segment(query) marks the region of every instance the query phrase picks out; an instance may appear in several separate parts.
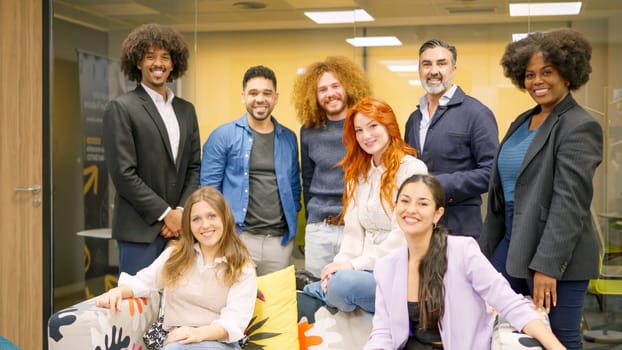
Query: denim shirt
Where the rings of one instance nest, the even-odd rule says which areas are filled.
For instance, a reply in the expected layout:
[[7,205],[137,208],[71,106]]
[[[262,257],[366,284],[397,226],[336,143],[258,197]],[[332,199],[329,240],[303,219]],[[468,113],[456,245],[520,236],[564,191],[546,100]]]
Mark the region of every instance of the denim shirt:
[[[253,141],[253,133],[248,124],[248,117],[245,113],[240,119],[223,125],[213,131],[203,147],[203,155],[200,174],[200,186],[210,185],[222,192],[233,212],[238,233],[243,231],[245,218],[249,200],[249,189],[250,157]],[[301,208],[301,189],[297,138],[294,132],[278,123],[276,119],[272,117],[275,129],[274,150],[274,160],[277,183],[280,198],[288,229],[285,233],[281,244],[285,245],[295,237],[297,229],[297,213]]]

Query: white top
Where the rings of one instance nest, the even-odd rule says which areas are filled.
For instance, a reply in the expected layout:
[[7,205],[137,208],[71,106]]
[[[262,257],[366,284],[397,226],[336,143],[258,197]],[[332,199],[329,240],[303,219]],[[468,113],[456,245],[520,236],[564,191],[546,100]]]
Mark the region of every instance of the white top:
[[[384,210],[380,201],[380,194],[381,176],[386,169],[382,166],[376,167],[373,162],[366,181],[360,178],[352,200],[348,206],[344,218],[343,238],[340,251],[333,261],[350,261],[355,270],[373,270],[376,260],[397,248],[406,244],[403,234],[399,235],[400,230],[393,230],[397,233],[385,242],[392,228],[397,225],[394,217],[394,213],[390,208],[389,203],[385,204],[388,214]],[[415,174],[427,174],[427,167],[422,161],[412,156],[408,155],[402,158],[395,180],[398,188],[409,177]],[[392,194],[392,201],[395,202],[397,191]]]
[[[419,107],[422,117],[419,128],[420,138],[420,151],[423,152],[425,141],[432,117],[429,115],[427,94],[420,97],[419,102]],[[439,100],[439,106],[443,106],[447,105],[453,96],[458,86],[455,84],[451,86]]]
[[[180,281],[175,288],[164,288],[165,305],[164,310],[164,325],[165,329],[182,326],[199,327],[214,323],[223,327],[228,332],[228,337],[225,342],[234,342],[243,338],[245,329],[250,322],[254,308],[257,292],[257,279],[254,267],[250,264],[244,268],[239,281],[230,287],[226,287],[217,277],[217,273],[222,271],[226,263],[226,258],[217,258],[214,264],[204,265],[202,255],[199,247],[196,243],[194,247],[196,255],[195,263]],[[119,285],[125,285],[131,288],[136,297],[147,296],[150,292],[162,288],[162,270],[165,263],[171,255],[173,248],[169,247],[149,266],[141,270],[134,276],[122,272],[119,279]]]
[[180,137],[180,130],[176,115],[173,108],[172,103],[174,96],[175,96],[171,89],[167,88],[167,100],[165,101],[162,95],[142,83],[141,84],[142,86],[151,98],[155,105],[165,125],[167,131],[171,149],[174,161],[176,162],[179,147]]

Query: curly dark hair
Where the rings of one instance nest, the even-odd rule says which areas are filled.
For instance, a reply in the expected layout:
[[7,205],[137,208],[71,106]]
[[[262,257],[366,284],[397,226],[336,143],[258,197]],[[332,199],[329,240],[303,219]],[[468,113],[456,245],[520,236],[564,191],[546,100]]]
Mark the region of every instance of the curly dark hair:
[[590,62],[592,49],[591,45],[584,35],[572,29],[558,29],[546,32],[535,32],[518,41],[508,44],[501,61],[505,76],[511,79],[512,83],[521,89],[526,89],[524,84],[526,67],[534,53],[541,52],[544,60],[553,64],[561,76],[569,82],[569,90],[577,90],[587,82],[592,69]]
[[369,82],[362,69],[349,59],[342,56],[329,56],[324,61],[316,62],[307,67],[305,72],[297,77],[294,84],[292,96],[292,101],[297,112],[298,118],[305,127],[325,127],[327,122],[327,117],[325,111],[318,105],[317,98],[317,82],[324,73],[329,72],[335,75],[335,78],[339,80],[343,86],[347,96],[348,108],[353,107],[361,98],[371,95],[371,90]]
[[170,82],[182,76],[186,71],[188,67],[189,50],[183,36],[177,31],[169,27],[156,24],[144,24],[134,29],[123,42],[120,55],[121,64],[121,68],[123,72],[129,80],[139,82],[142,80],[142,75],[137,65],[143,57],[147,50],[152,47],[167,50],[170,54],[174,68],[168,77],[167,81]]

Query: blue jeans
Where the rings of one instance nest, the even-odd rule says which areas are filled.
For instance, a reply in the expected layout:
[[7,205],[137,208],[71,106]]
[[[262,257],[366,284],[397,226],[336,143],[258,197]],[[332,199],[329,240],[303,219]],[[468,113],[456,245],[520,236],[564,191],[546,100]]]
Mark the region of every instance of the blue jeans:
[[342,311],[349,312],[354,311],[357,306],[370,313],[374,313],[375,309],[375,294],[376,284],[372,272],[366,271],[342,269],[338,271],[328,280],[327,293],[322,292],[321,281],[316,282],[309,284],[304,287],[305,294],[325,302],[327,306],[336,308]]
[[167,244],[168,240],[159,235],[158,235],[152,243],[140,243],[118,240],[117,242],[119,257],[119,273],[124,272],[134,276],[140,270],[150,265],[162,252]]
[[240,345],[236,342],[232,343],[226,343],[215,341],[203,341],[203,342],[187,344],[181,344],[177,342],[166,344],[161,350],[239,350],[241,349]]
[[[557,294],[557,306],[551,308],[549,316],[552,331],[568,350],[582,349],[582,340],[580,328],[585,298],[589,281],[585,280],[570,281],[568,280],[558,280],[556,288]],[[509,282],[513,290],[518,293],[525,295],[533,295],[533,278],[526,279],[513,277],[508,275],[506,267],[507,256],[512,233],[511,230],[513,219],[513,202],[507,202],[505,210],[506,232],[503,239],[496,248],[491,258],[491,263]]]

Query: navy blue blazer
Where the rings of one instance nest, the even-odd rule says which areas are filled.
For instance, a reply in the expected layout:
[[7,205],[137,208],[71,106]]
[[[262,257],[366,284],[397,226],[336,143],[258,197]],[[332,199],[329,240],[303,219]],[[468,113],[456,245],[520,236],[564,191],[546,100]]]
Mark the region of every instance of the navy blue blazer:
[[163,223],[157,219],[165,212],[167,207],[183,207],[185,200],[198,187],[200,164],[200,143],[198,123],[195,110],[192,104],[178,97],[173,98],[172,104],[179,124],[180,138],[177,158],[174,162],[167,130],[154,102],[140,84],[136,89],[118,97],[107,104],[103,120],[103,134],[105,162],[116,189],[115,205],[113,214],[112,231],[112,238],[131,242],[152,243],[158,235]]
[[447,105],[438,107],[431,121],[426,137],[423,152],[420,145],[419,128],[422,117],[419,107],[411,114],[406,124],[405,141],[417,150],[419,158],[427,165],[429,173],[437,177],[444,189],[446,198],[445,211],[440,223],[447,227],[451,233],[479,237],[482,225],[481,194],[487,192],[491,167],[499,144],[497,123],[491,110],[477,100],[467,95],[459,86]]
[[[602,160],[603,134],[600,124],[568,94],[554,109],[539,128],[525,155],[516,179],[512,233],[506,263],[508,275],[519,278],[532,278],[534,270],[561,280],[584,280],[598,277],[598,243],[591,218],[590,208],[593,194],[593,179],[596,169]],[[505,234],[505,200],[495,158],[490,184],[486,219],[480,241],[483,253],[490,257]],[[511,124],[502,144],[525,121],[540,110],[539,106],[522,114]]]

